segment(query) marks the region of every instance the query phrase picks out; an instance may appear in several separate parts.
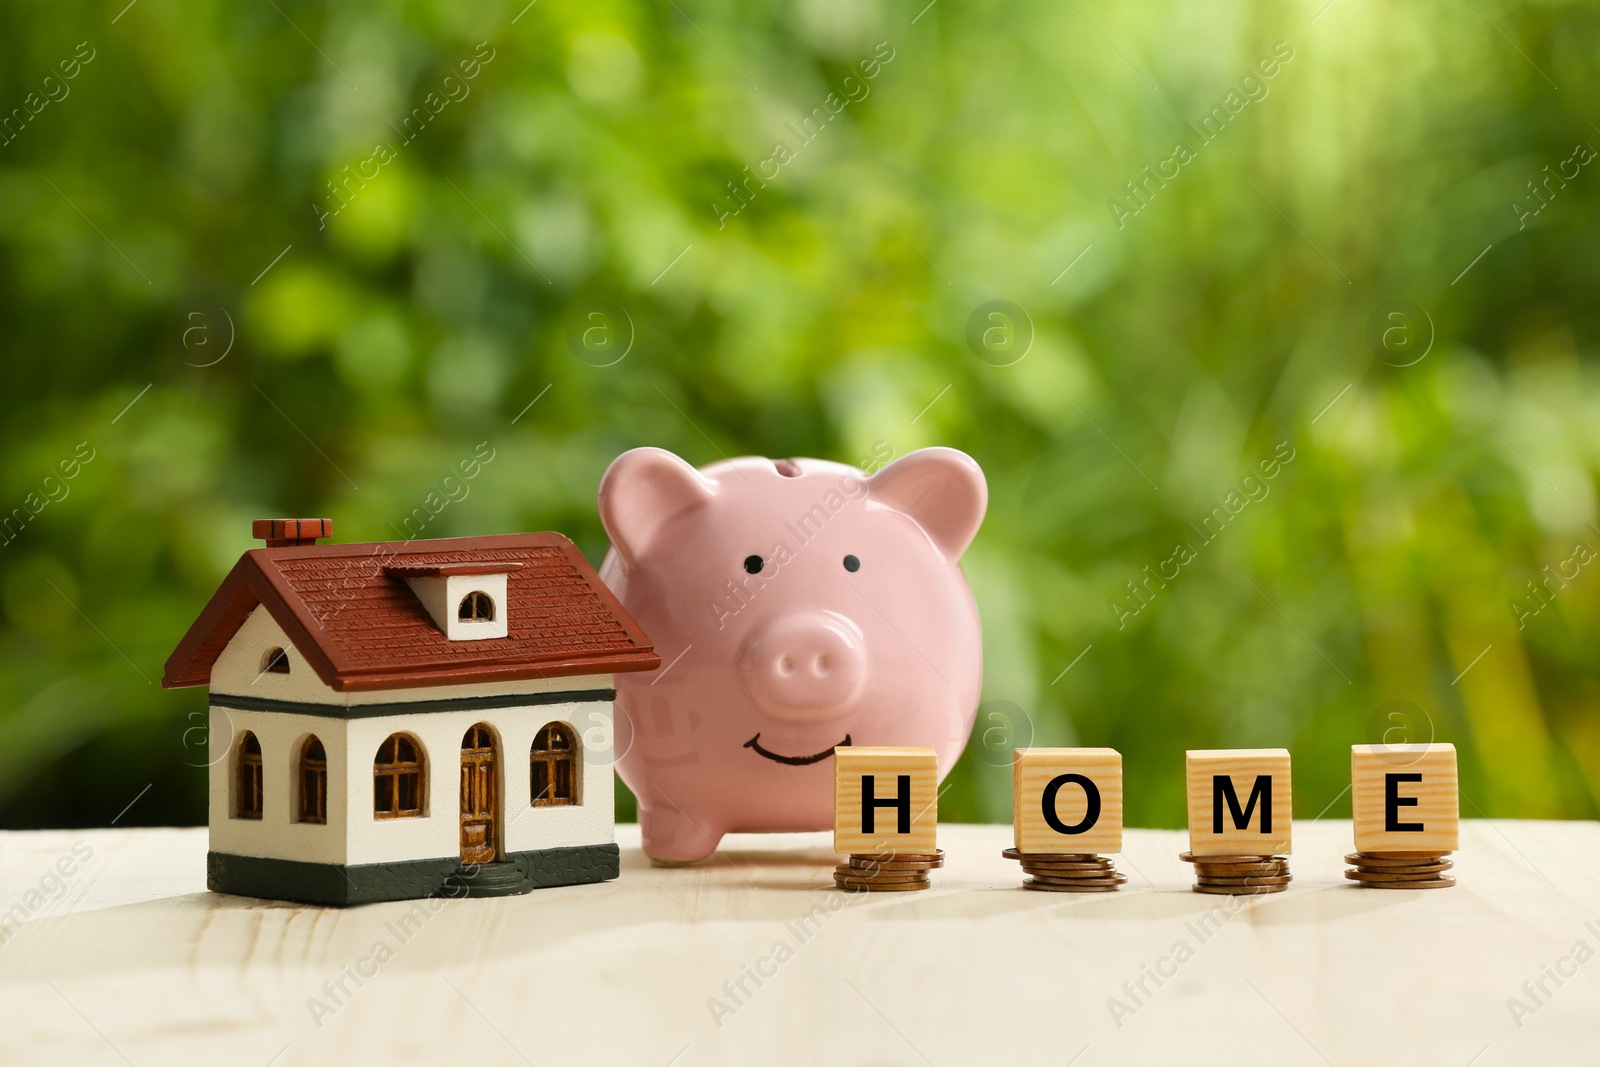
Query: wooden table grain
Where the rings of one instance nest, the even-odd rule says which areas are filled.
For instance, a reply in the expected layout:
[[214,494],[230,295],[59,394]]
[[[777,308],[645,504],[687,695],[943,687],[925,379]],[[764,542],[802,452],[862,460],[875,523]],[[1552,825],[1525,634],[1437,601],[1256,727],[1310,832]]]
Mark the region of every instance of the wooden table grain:
[[1464,822],[1456,888],[1424,892],[1360,890],[1341,877],[1349,822],[1296,823],[1291,890],[1248,900],[1192,894],[1181,832],[1130,830],[1119,864],[1131,880],[1118,894],[1074,896],[1021,891],[1018,867],[1001,857],[1010,827],[942,825],[938,834],[949,859],[930,892],[858,896],[833,891],[827,835],[732,836],[714,859],[691,868],[653,869],[639,852],[637,827],[619,827],[624,866],[618,881],[509,898],[397,903],[332,910],[213,895],[204,890],[204,829],[0,833],[0,1062],[87,1065],[373,1063],[518,1064],[928,1064],[1393,1064],[1462,1066],[1600,1063],[1600,823]]

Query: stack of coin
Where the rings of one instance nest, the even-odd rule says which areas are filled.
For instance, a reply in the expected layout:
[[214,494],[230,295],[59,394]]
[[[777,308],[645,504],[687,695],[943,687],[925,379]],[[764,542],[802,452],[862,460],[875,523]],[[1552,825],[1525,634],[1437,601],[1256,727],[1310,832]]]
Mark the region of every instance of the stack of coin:
[[944,864],[944,854],[941,848],[933,853],[915,853],[851,854],[847,863],[836,866],[834,878],[837,886],[847,891],[864,892],[897,892],[922,890],[930,887],[929,871]]
[[1183,852],[1179,858],[1194,865],[1196,874],[1195,892],[1207,894],[1236,895],[1253,895],[1285,891],[1292,879],[1289,869],[1287,857],[1251,855],[1215,856],[1195,856],[1189,852]]
[[1345,877],[1357,881],[1364,887],[1384,889],[1424,889],[1452,887],[1457,880],[1445,873],[1454,866],[1447,854],[1419,852],[1366,853],[1357,852],[1346,855],[1345,860],[1354,866],[1345,872]]
[[1023,882],[1023,888],[1041,891],[1079,893],[1112,892],[1127,881],[1126,877],[1117,871],[1110,858],[1092,854],[1056,854],[1022,853],[1015,848],[1006,848],[1003,853],[1006,858],[1020,861],[1023,872],[1031,876]]

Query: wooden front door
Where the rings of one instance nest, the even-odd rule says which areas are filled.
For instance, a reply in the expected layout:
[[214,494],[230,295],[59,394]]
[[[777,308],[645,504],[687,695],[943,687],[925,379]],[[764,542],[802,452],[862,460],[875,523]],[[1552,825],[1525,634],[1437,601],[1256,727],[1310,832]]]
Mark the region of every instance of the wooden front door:
[[486,863],[496,859],[495,835],[496,807],[495,742],[489,726],[480,723],[470,728],[463,737],[461,753],[460,842],[462,861],[466,863]]

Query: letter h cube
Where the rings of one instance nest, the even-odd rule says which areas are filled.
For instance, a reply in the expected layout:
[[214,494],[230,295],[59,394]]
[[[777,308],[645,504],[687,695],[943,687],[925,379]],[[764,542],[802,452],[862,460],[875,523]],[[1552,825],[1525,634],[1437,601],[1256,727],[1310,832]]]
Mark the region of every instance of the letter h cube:
[[932,854],[936,849],[938,771],[936,755],[932,748],[844,746],[835,749],[835,851],[844,854]]

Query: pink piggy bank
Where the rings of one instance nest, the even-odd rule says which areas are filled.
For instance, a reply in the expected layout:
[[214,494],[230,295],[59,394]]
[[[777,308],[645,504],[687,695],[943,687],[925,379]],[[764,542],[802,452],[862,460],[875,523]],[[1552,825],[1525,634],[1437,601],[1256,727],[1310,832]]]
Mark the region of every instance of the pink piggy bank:
[[972,458],[951,448],[918,449],[872,475],[831,461],[741,458],[696,469],[666,450],[641,447],[616,458],[601,481],[597,508],[613,544],[598,573],[653,642],[665,665],[658,672],[617,676],[617,748],[621,776],[638,798],[644,851],[658,863],[688,863],[710,855],[726,832],[823,830],[833,827],[833,752],[837,745],[902,745],[934,748],[942,780],[967,743],[980,693],[982,662],[979,614],[958,562],[980,526],[987,504],[986,480]]

